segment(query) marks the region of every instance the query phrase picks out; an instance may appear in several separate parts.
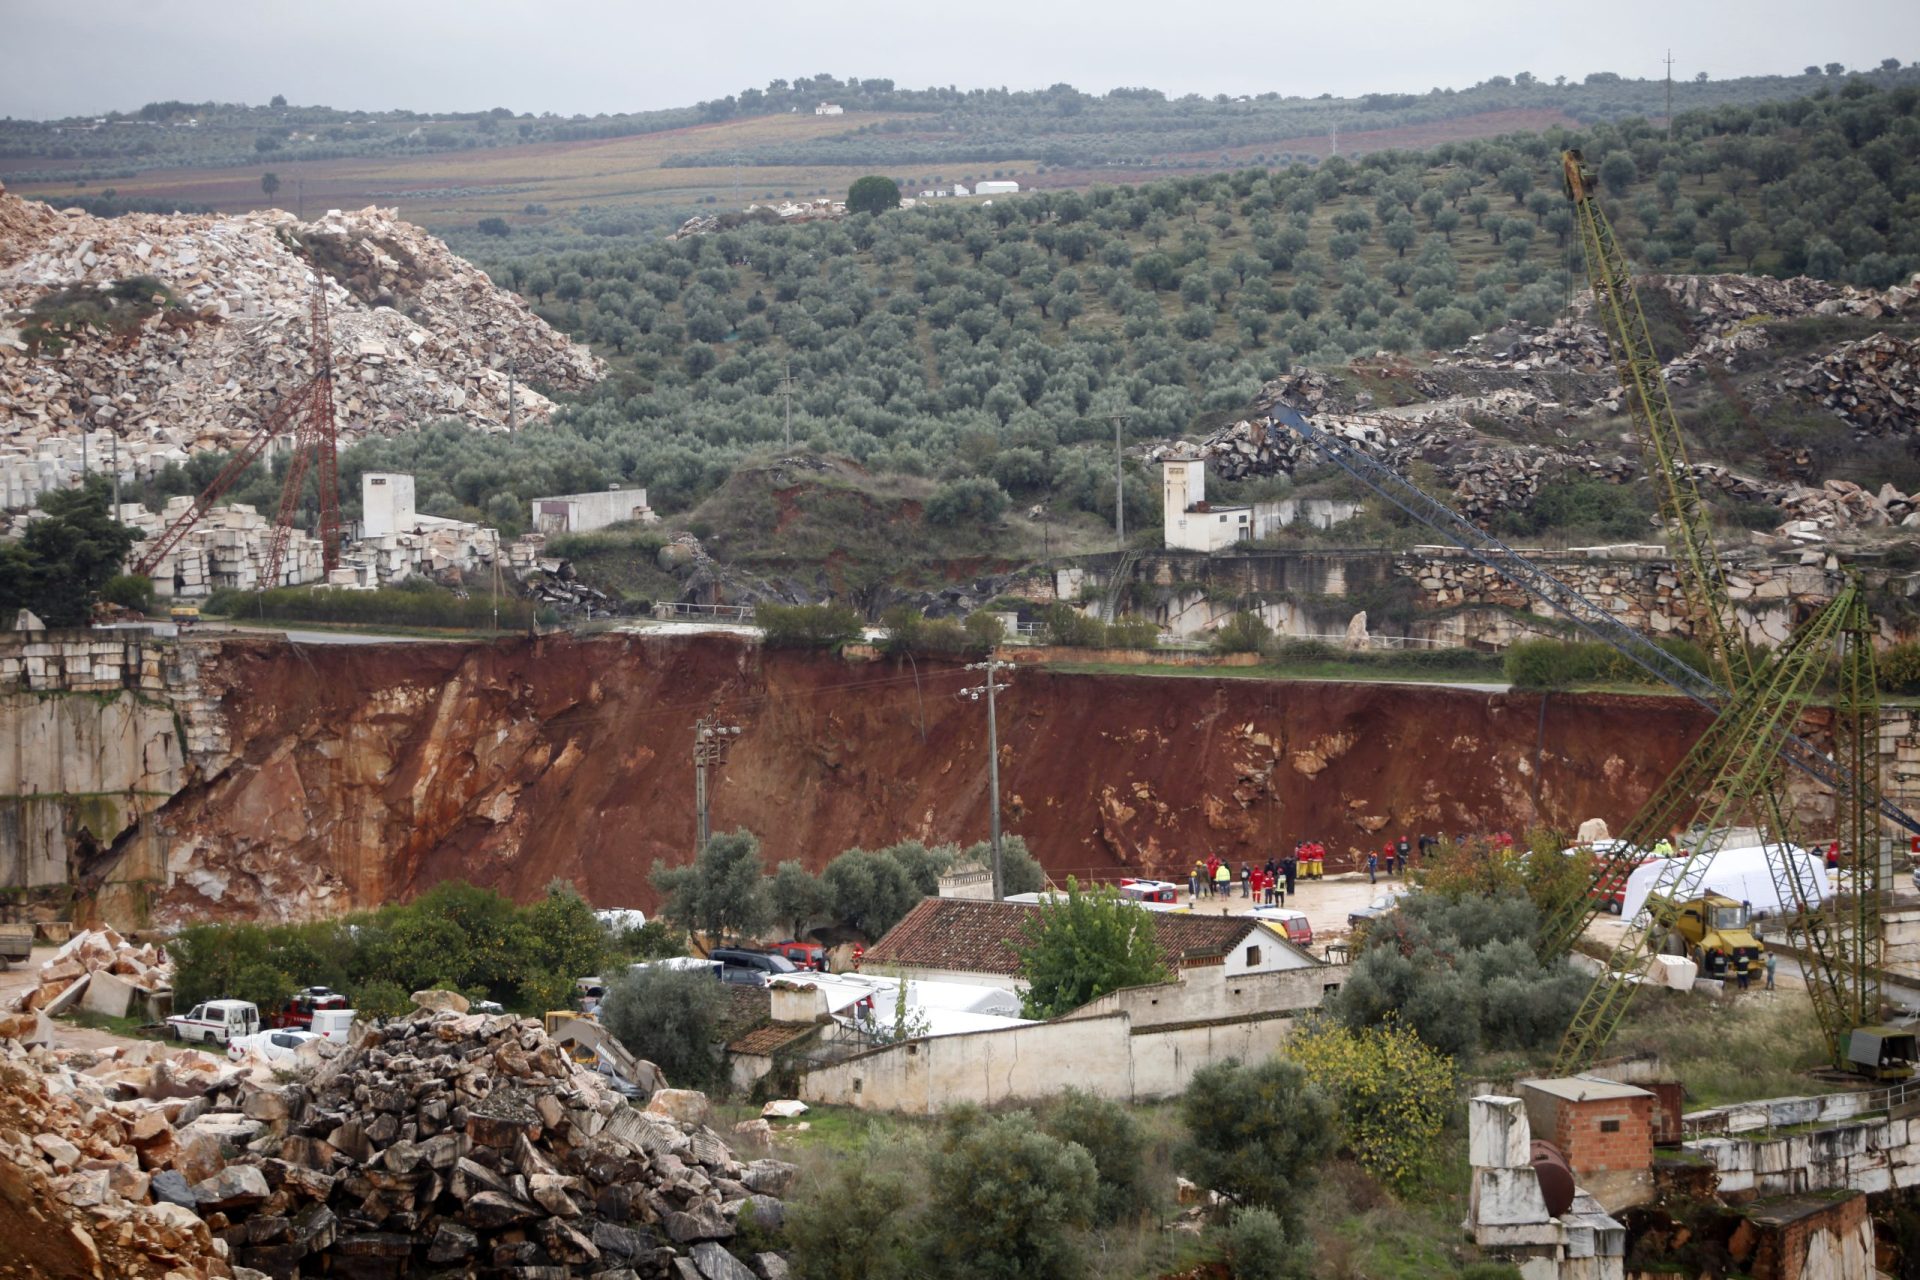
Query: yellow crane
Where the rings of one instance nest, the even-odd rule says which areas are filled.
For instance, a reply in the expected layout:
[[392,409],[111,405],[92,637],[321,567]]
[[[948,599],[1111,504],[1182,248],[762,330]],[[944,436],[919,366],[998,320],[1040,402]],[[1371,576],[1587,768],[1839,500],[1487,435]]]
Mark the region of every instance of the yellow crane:
[[[1768,859],[1793,945],[1805,954],[1808,989],[1832,1060],[1841,1065],[1852,1030],[1879,1017],[1882,940],[1879,913],[1886,858],[1877,763],[1878,709],[1871,618],[1857,583],[1851,583],[1774,655],[1756,658],[1735,627],[1722,564],[1626,257],[1595,195],[1593,180],[1578,149],[1561,156],[1565,191],[1572,205],[1597,309],[1674,548],[1677,574],[1692,619],[1722,686],[1733,696],[1681,766],[1623,831],[1623,843],[1597,877],[1626,876],[1636,852],[1689,818],[1708,813],[1708,843],[1671,870],[1669,892],[1696,884],[1711,858],[1713,833],[1745,814],[1758,815],[1768,842],[1784,850],[1792,838],[1779,752],[1792,749],[1794,727],[1819,675],[1838,652],[1840,679],[1834,731],[1836,821],[1842,846],[1853,853],[1852,892],[1844,901],[1813,880],[1805,859],[1786,854]],[[1651,957],[1632,930],[1567,1030],[1557,1066],[1568,1072],[1586,1066],[1611,1037]],[[1561,910],[1544,931],[1550,945],[1569,946],[1596,910],[1584,895]]]

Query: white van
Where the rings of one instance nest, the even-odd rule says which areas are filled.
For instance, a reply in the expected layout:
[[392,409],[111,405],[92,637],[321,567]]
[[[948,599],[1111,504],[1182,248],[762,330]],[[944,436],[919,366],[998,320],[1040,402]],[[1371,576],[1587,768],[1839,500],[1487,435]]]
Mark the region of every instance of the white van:
[[310,1029],[322,1038],[345,1044],[351,1039],[352,1027],[358,1011],[351,1009],[315,1009]]
[[207,1002],[196,1007],[186,1014],[172,1016],[165,1021],[177,1041],[225,1044],[240,1036],[255,1034],[261,1030],[259,1008],[251,1002],[221,999]]

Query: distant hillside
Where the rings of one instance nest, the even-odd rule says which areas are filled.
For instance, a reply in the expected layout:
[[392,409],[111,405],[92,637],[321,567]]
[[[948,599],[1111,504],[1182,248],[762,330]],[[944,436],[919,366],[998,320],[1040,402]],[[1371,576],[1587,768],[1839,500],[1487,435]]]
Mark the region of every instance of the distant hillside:
[[[1582,144],[1607,185],[1606,203],[1629,249],[1646,268],[1699,272],[1753,270],[1885,286],[1920,268],[1920,222],[1902,214],[1915,183],[1920,88],[1883,92],[1858,81],[1823,97],[1685,116],[1673,133],[1644,121],[1291,168],[922,208],[799,226],[749,226],[681,241],[520,255],[498,241],[491,267],[558,327],[591,341],[613,367],[603,389],[559,414],[556,431],[503,439],[433,431],[356,450],[371,465],[418,469],[431,510],[467,511],[504,489],[520,498],[620,481],[646,483],[659,510],[686,513],[747,461],[783,451],[783,377],[791,371],[794,450],[850,457],[870,470],[952,482],[984,476],[1022,507],[1043,503],[1056,518],[1112,519],[1112,414],[1136,443],[1207,431],[1243,413],[1262,383],[1302,365],[1336,367],[1385,349],[1403,371],[1390,378],[1354,373],[1352,390],[1400,401],[1427,384],[1427,355],[1509,322],[1546,324],[1585,286],[1559,181],[1559,147]],[[1689,411],[1704,456],[1749,466],[1781,422],[1816,444],[1828,474],[1920,488],[1912,455],[1848,447],[1846,426],[1815,404],[1770,391],[1759,403],[1721,402],[1710,381]],[[1157,510],[1153,478],[1139,470],[1129,477],[1130,525]],[[1686,348],[1689,316],[1669,308],[1654,315],[1669,352]],[[1791,346],[1805,352],[1823,341],[1812,320]],[[1593,439],[1617,437],[1624,422],[1589,422]]]
[[[515,114],[504,107],[476,113],[361,112],[310,106],[162,102],[125,115],[43,122],[0,120],[0,173],[16,191],[65,203],[85,197],[94,213],[203,204],[229,212],[274,201],[308,212],[383,202],[440,230],[496,216],[515,226],[556,226],[621,234],[657,225],[700,204],[843,190],[852,175],[877,170],[917,187],[1010,174],[1028,185],[1054,188],[1232,167],[1315,163],[1327,156],[1486,138],[1509,131],[1610,122],[1665,113],[1667,85],[1597,71],[1574,81],[1498,76],[1467,89],[1306,99],[1271,92],[1249,97],[1176,98],[1142,87],[1090,94],[1064,84],[1032,91],[904,89],[885,79],[782,81],[681,109],[598,117]],[[1676,82],[1673,108],[1682,112],[1778,101],[1853,84],[1890,88],[1920,81],[1920,71],[1889,58],[1876,69],[1809,68],[1801,74]],[[266,172],[283,183],[277,198],[260,190]],[[815,116],[828,103],[846,114]]]

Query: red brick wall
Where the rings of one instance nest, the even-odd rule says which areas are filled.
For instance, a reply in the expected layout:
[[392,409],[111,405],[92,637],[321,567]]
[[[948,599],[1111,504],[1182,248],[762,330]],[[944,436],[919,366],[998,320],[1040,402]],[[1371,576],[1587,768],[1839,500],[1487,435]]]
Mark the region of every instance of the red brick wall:
[[[1556,1107],[1553,1141],[1566,1156],[1576,1177],[1587,1173],[1647,1169],[1652,1165],[1652,1097],[1580,1102],[1560,1101]],[[1602,1121],[1619,1120],[1618,1132],[1602,1132]]]

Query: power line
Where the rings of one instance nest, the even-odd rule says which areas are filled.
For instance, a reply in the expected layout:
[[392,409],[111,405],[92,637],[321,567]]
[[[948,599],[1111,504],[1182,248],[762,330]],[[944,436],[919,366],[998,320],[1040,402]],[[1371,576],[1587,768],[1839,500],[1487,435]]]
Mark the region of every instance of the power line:
[[994,694],[1009,686],[995,682],[998,672],[1012,669],[1013,663],[990,658],[984,662],[968,664],[967,671],[983,671],[985,675],[982,685],[961,689],[957,695],[977,702],[984,694],[988,713],[991,862],[993,897],[997,902],[1005,897],[1004,886],[999,791],[999,774],[997,740],[997,722]]

